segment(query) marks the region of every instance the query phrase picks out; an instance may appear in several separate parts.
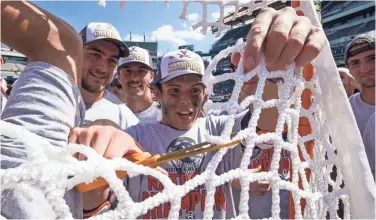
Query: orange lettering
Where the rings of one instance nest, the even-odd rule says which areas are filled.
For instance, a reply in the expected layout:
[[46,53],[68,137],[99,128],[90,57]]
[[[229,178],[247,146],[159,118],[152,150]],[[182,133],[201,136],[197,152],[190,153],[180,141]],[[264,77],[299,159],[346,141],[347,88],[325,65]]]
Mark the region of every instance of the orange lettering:
[[153,177],[152,176],[148,176],[148,189],[150,190],[154,190],[152,189],[157,190],[158,190],[159,181]]
[[[143,201],[149,197],[150,197],[149,193],[147,192],[143,192],[142,195],[142,201]],[[146,211],[148,212],[143,216],[143,219],[150,219],[150,210]]]
[[193,172],[188,174],[187,175],[187,180],[193,179],[194,175],[195,177],[197,173]]
[[183,172],[180,176],[180,185],[181,185],[185,184],[186,180],[186,177],[184,173]]
[[226,201],[222,186],[220,186],[216,188],[216,191],[214,196],[215,198],[215,204],[217,211],[223,210],[226,211]]
[[205,204],[206,190],[203,190],[201,194],[201,211],[203,212],[205,209]]
[[[156,207],[152,209],[151,213],[151,217],[152,219],[156,219],[157,217],[156,213],[157,209],[157,207]],[[154,196],[156,193],[157,192],[151,192],[151,196]]]
[[270,170],[270,166],[271,162],[268,160],[264,160],[263,163],[263,170],[268,171]]
[[191,211],[190,202],[190,193],[189,193],[187,194],[186,194],[183,198],[181,202],[181,208],[182,210],[186,210],[186,212]]
[[191,211],[195,212],[195,207],[200,201],[200,192],[196,192],[198,191],[194,192],[191,192],[192,205],[191,210]]
[[172,203],[168,202],[164,204],[164,211],[163,215],[164,213],[164,218],[167,218],[170,211],[171,205],[171,204]]
[[279,165],[279,173],[283,173],[288,172],[290,164],[290,160],[288,159],[281,159],[279,163],[280,167]]
[[143,201],[151,196],[149,194],[148,192],[143,192],[142,195],[142,201]]
[[253,164],[250,164],[249,168],[251,169],[259,166],[260,164],[260,160],[253,160],[251,163]]
[[162,205],[164,204],[159,205],[157,208],[156,206],[157,212],[158,219],[162,218],[163,217],[162,214]]
[[179,174],[177,173],[169,173],[169,176],[173,183],[176,184],[177,184],[177,178]]

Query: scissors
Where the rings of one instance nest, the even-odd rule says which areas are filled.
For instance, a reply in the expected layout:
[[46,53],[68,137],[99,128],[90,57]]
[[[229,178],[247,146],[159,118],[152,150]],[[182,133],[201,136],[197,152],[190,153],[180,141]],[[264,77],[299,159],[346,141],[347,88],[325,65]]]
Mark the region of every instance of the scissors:
[[[212,145],[208,142],[205,142],[189,147],[176,151],[165,154],[158,154],[153,156],[147,152],[139,153],[124,157],[126,159],[134,162],[134,163],[154,168],[167,162],[186,158],[192,156],[205,153],[215,151],[223,148],[230,147],[242,143],[238,140],[239,141],[233,141],[226,144],[220,145]],[[79,192],[86,192],[103,187],[108,185],[105,179],[99,177],[91,183],[81,183],[75,186],[75,189]],[[118,178],[122,179],[127,176],[127,171],[115,171]],[[236,135],[231,135],[232,137]]]

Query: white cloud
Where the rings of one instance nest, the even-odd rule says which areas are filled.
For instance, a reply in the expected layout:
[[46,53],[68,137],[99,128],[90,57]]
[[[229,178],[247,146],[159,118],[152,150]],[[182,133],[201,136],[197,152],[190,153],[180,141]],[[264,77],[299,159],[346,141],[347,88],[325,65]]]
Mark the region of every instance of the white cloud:
[[190,13],[192,14],[188,14],[187,17],[188,21],[194,22],[198,20],[199,15],[196,13]]
[[[144,36],[142,35],[136,34],[132,34],[132,41],[134,41],[143,42],[144,40]],[[127,34],[125,38],[124,39],[124,40],[129,41],[130,39],[130,34]],[[150,38],[146,36],[146,40],[147,40]]]
[[[224,17],[228,15],[228,14],[233,12],[235,11],[234,7],[225,7],[224,10]],[[218,11],[219,12],[215,12],[211,13],[211,15],[214,20],[218,20],[220,16],[220,12]]]
[[177,46],[187,44],[186,40],[192,40],[199,41],[204,39],[203,35],[197,32],[192,30],[192,28],[191,28],[184,30],[174,30],[172,26],[170,25],[163,25],[152,32],[152,40],[165,41],[171,42],[175,46]]

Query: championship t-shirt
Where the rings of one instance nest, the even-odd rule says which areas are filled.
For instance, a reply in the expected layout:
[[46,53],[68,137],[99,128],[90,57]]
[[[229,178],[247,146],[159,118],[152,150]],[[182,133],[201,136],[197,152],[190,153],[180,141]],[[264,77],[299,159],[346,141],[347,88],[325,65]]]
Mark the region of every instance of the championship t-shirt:
[[[135,126],[130,127],[125,131],[128,133],[144,147],[145,151],[153,155],[160,154],[164,154],[186,148],[206,141],[205,135],[208,134],[219,136],[223,131],[227,116],[216,117],[216,115],[204,118],[199,118],[190,130],[178,130],[164,125],[157,121],[141,122]],[[160,166],[167,171],[172,182],[178,185],[181,185],[205,171],[211,159],[216,152],[210,152],[166,163]],[[191,191],[182,198],[181,203],[180,218],[185,219],[202,219],[205,206],[205,202],[207,191],[205,185],[201,185]],[[162,191],[164,187],[157,179],[149,176],[140,176],[127,179],[126,183],[128,187],[128,191],[134,201],[140,202]],[[235,216],[235,211],[231,183],[227,183],[217,187],[214,196],[214,205],[213,210],[214,214],[213,218],[218,219],[231,218]],[[234,163],[237,151],[241,151],[238,146],[228,151],[217,167],[216,173],[221,174],[234,168]],[[167,218],[171,207],[171,203],[165,203],[147,212],[142,218],[146,219]],[[239,130],[240,126],[241,115],[239,115],[236,120],[234,131]]]

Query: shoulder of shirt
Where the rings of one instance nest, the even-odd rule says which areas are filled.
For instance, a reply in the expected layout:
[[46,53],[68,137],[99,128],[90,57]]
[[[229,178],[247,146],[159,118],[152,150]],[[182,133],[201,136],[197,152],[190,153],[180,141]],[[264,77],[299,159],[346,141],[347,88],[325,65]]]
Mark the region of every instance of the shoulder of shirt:
[[117,105],[121,104],[125,104],[125,103],[121,101],[117,96],[112,93],[106,90],[105,89],[104,99],[105,99],[114,104],[118,104]]
[[352,101],[359,98],[360,94],[360,92],[358,93],[356,93],[349,97],[349,100]]
[[152,126],[150,127],[157,126],[159,123],[160,125],[160,122],[155,120],[150,120],[152,121],[141,121],[136,125],[135,126],[143,127]]
[[158,126],[159,122],[157,121],[139,121],[138,123],[125,129],[125,132],[128,128],[129,129],[135,130],[142,131],[145,129],[150,129],[154,127]]

